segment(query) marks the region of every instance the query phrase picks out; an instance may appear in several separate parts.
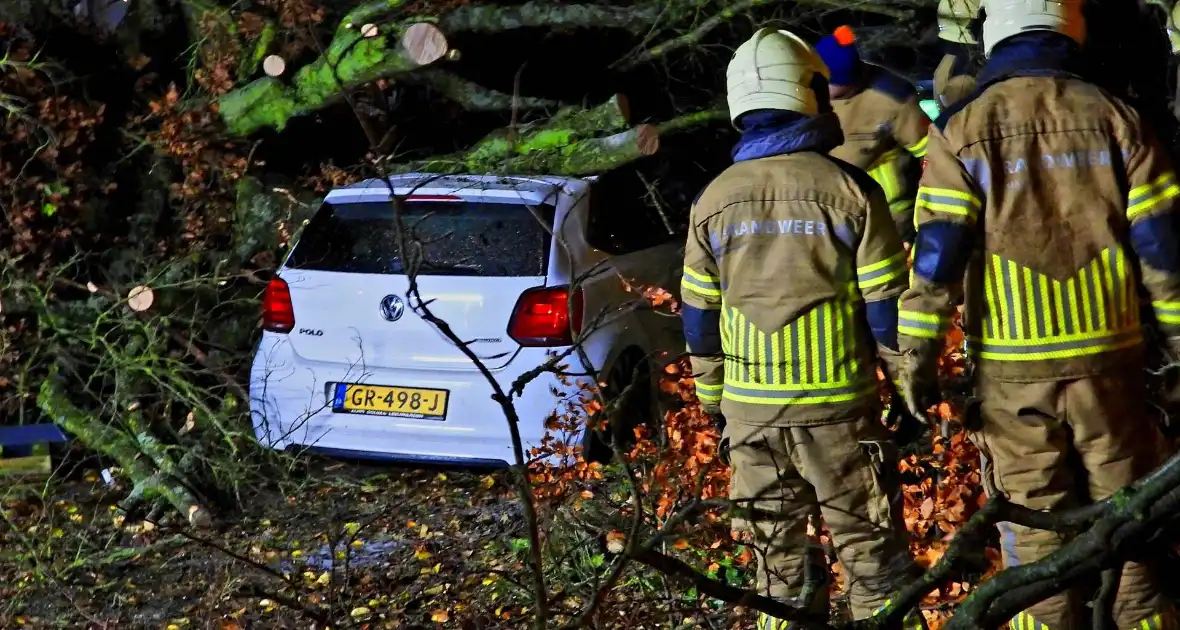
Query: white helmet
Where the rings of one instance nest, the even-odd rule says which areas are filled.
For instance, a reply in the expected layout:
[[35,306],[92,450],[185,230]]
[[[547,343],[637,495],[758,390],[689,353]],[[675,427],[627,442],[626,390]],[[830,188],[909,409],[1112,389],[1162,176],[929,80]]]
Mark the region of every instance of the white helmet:
[[939,34],[940,38],[951,42],[967,44],[977,44],[976,39],[970,31],[970,23],[977,17],[979,12],[980,0],[940,0],[937,8]]
[[736,49],[727,68],[727,99],[731,121],[735,124],[741,114],[760,109],[772,109],[792,111],[807,115],[819,114],[817,97],[812,88],[813,76],[818,73],[826,78],[830,76],[828,68],[813,47],[789,31],[764,28],[757,31],[751,38]]
[[981,5],[985,13],[983,28],[984,55],[990,55],[993,49],[999,42],[1027,31],[1042,30],[1054,31],[1072,38],[1080,45],[1084,43],[1086,36],[1086,26],[1082,11],[1083,0],[983,0]]

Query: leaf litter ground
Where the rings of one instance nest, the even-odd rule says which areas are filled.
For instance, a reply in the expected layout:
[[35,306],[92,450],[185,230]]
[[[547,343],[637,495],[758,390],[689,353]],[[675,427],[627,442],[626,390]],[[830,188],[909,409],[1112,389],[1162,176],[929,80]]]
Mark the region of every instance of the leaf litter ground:
[[267,492],[246,498],[247,513],[213,531],[199,534],[122,522],[113,506],[121,496],[92,472],[83,480],[53,486],[50,501],[10,491],[3,505],[6,523],[0,538],[0,627],[184,628],[305,627],[316,615],[369,627],[432,628],[453,615],[475,620],[485,615],[511,618],[516,611],[514,590],[502,587],[498,576],[523,581],[525,569],[512,558],[511,542],[522,537],[523,525],[519,509],[498,474],[328,464],[318,467],[322,481],[291,493]]

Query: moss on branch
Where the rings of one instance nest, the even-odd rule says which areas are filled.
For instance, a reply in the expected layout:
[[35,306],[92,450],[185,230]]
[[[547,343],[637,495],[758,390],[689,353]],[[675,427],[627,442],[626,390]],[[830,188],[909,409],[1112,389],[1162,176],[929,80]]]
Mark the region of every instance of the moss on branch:
[[491,164],[516,155],[524,155],[549,151],[570,145],[578,141],[626,129],[630,121],[628,100],[619,93],[603,104],[590,109],[571,107],[561,109],[551,118],[525,125],[518,129],[500,129],[489,134],[466,153],[470,160]]
[[[376,79],[408,72],[433,62],[446,54],[445,37],[432,25],[417,23],[396,30],[391,36],[364,37],[358,28],[340,29],[322,56],[295,72],[289,85],[273,77],[262,78],[222,96],[219,102],[219,111],[231,132],[237,135],[246,135],[263,128],[283,129],[290,118],[315,111],[342,97],[348,92]],[[418,44],[423,38],[423,30],[428,41],[422,47]]]
[[134,486],[122,507],[129,512],[145,502],[165,501],[185,517],[192,526],[208,527],[212,518],[178,476],[175,463],[162,444],[140,427],[135,418],[128,419],[128,431],[104,424],[102,420],[84,412],[72,403],[56,383],[56,368],[41,384],[37,401],[38,407],[43,413],[89,448],[115,460],[132,479]]
[[238,71],[238,80],[243,81],[247,80],[256,73],[274,42],[277,32],[274,22],[266,21],[249,54],[242,57]]
[[608,171],[655,153],[659,146],[659,133],[652,125],[640,125],[632,129],[606,137],[589,138],[566,144],[556,144],[505,157],[481,149],[390,166],[392,172],[416,172],[446,174],[472,173],[481,174],[547,175],[582,176]]

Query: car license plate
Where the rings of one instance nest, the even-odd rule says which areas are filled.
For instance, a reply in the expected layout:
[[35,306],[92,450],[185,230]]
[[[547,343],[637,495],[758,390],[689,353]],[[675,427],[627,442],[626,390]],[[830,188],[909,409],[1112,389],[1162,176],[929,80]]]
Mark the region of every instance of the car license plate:
[[441,420],[445,419],[449,395],[448,390],[344,383],[337,383],[332,403],[333,411],[339,413],[365,414],[418,419]]

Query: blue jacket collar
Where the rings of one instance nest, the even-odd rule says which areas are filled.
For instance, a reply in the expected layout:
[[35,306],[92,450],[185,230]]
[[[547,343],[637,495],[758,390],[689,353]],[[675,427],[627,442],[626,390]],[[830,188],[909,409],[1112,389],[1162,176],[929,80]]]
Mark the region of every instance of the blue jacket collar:
[[1072,39],[1060,34],[1043,31],[1035,31],[1016,36],[998,45],[979,74],[977,90],[981,91],[989,85],[1014,77],[1053,77],[1080,78],[1081,65],[1078,47]]
[[1080,55],[1076,43],[1066,36],[1048,31],[1034,31],[1015,36],[1002,42],[995,48],[977,77],[977,85],[970,95],[943,111],[934,122],[935,127],[943,130],[952,116],[963,109],[992,85],[1015,77],[1039,77],[1082,78]]
[[844,137],[835,113],[830,112],[811,117],[784,111],[763,111],[746,115],[742,119],[744,130],[732,153],[733,161],[738,162],[805,151],[813,151],[825,154],[844,143]]

